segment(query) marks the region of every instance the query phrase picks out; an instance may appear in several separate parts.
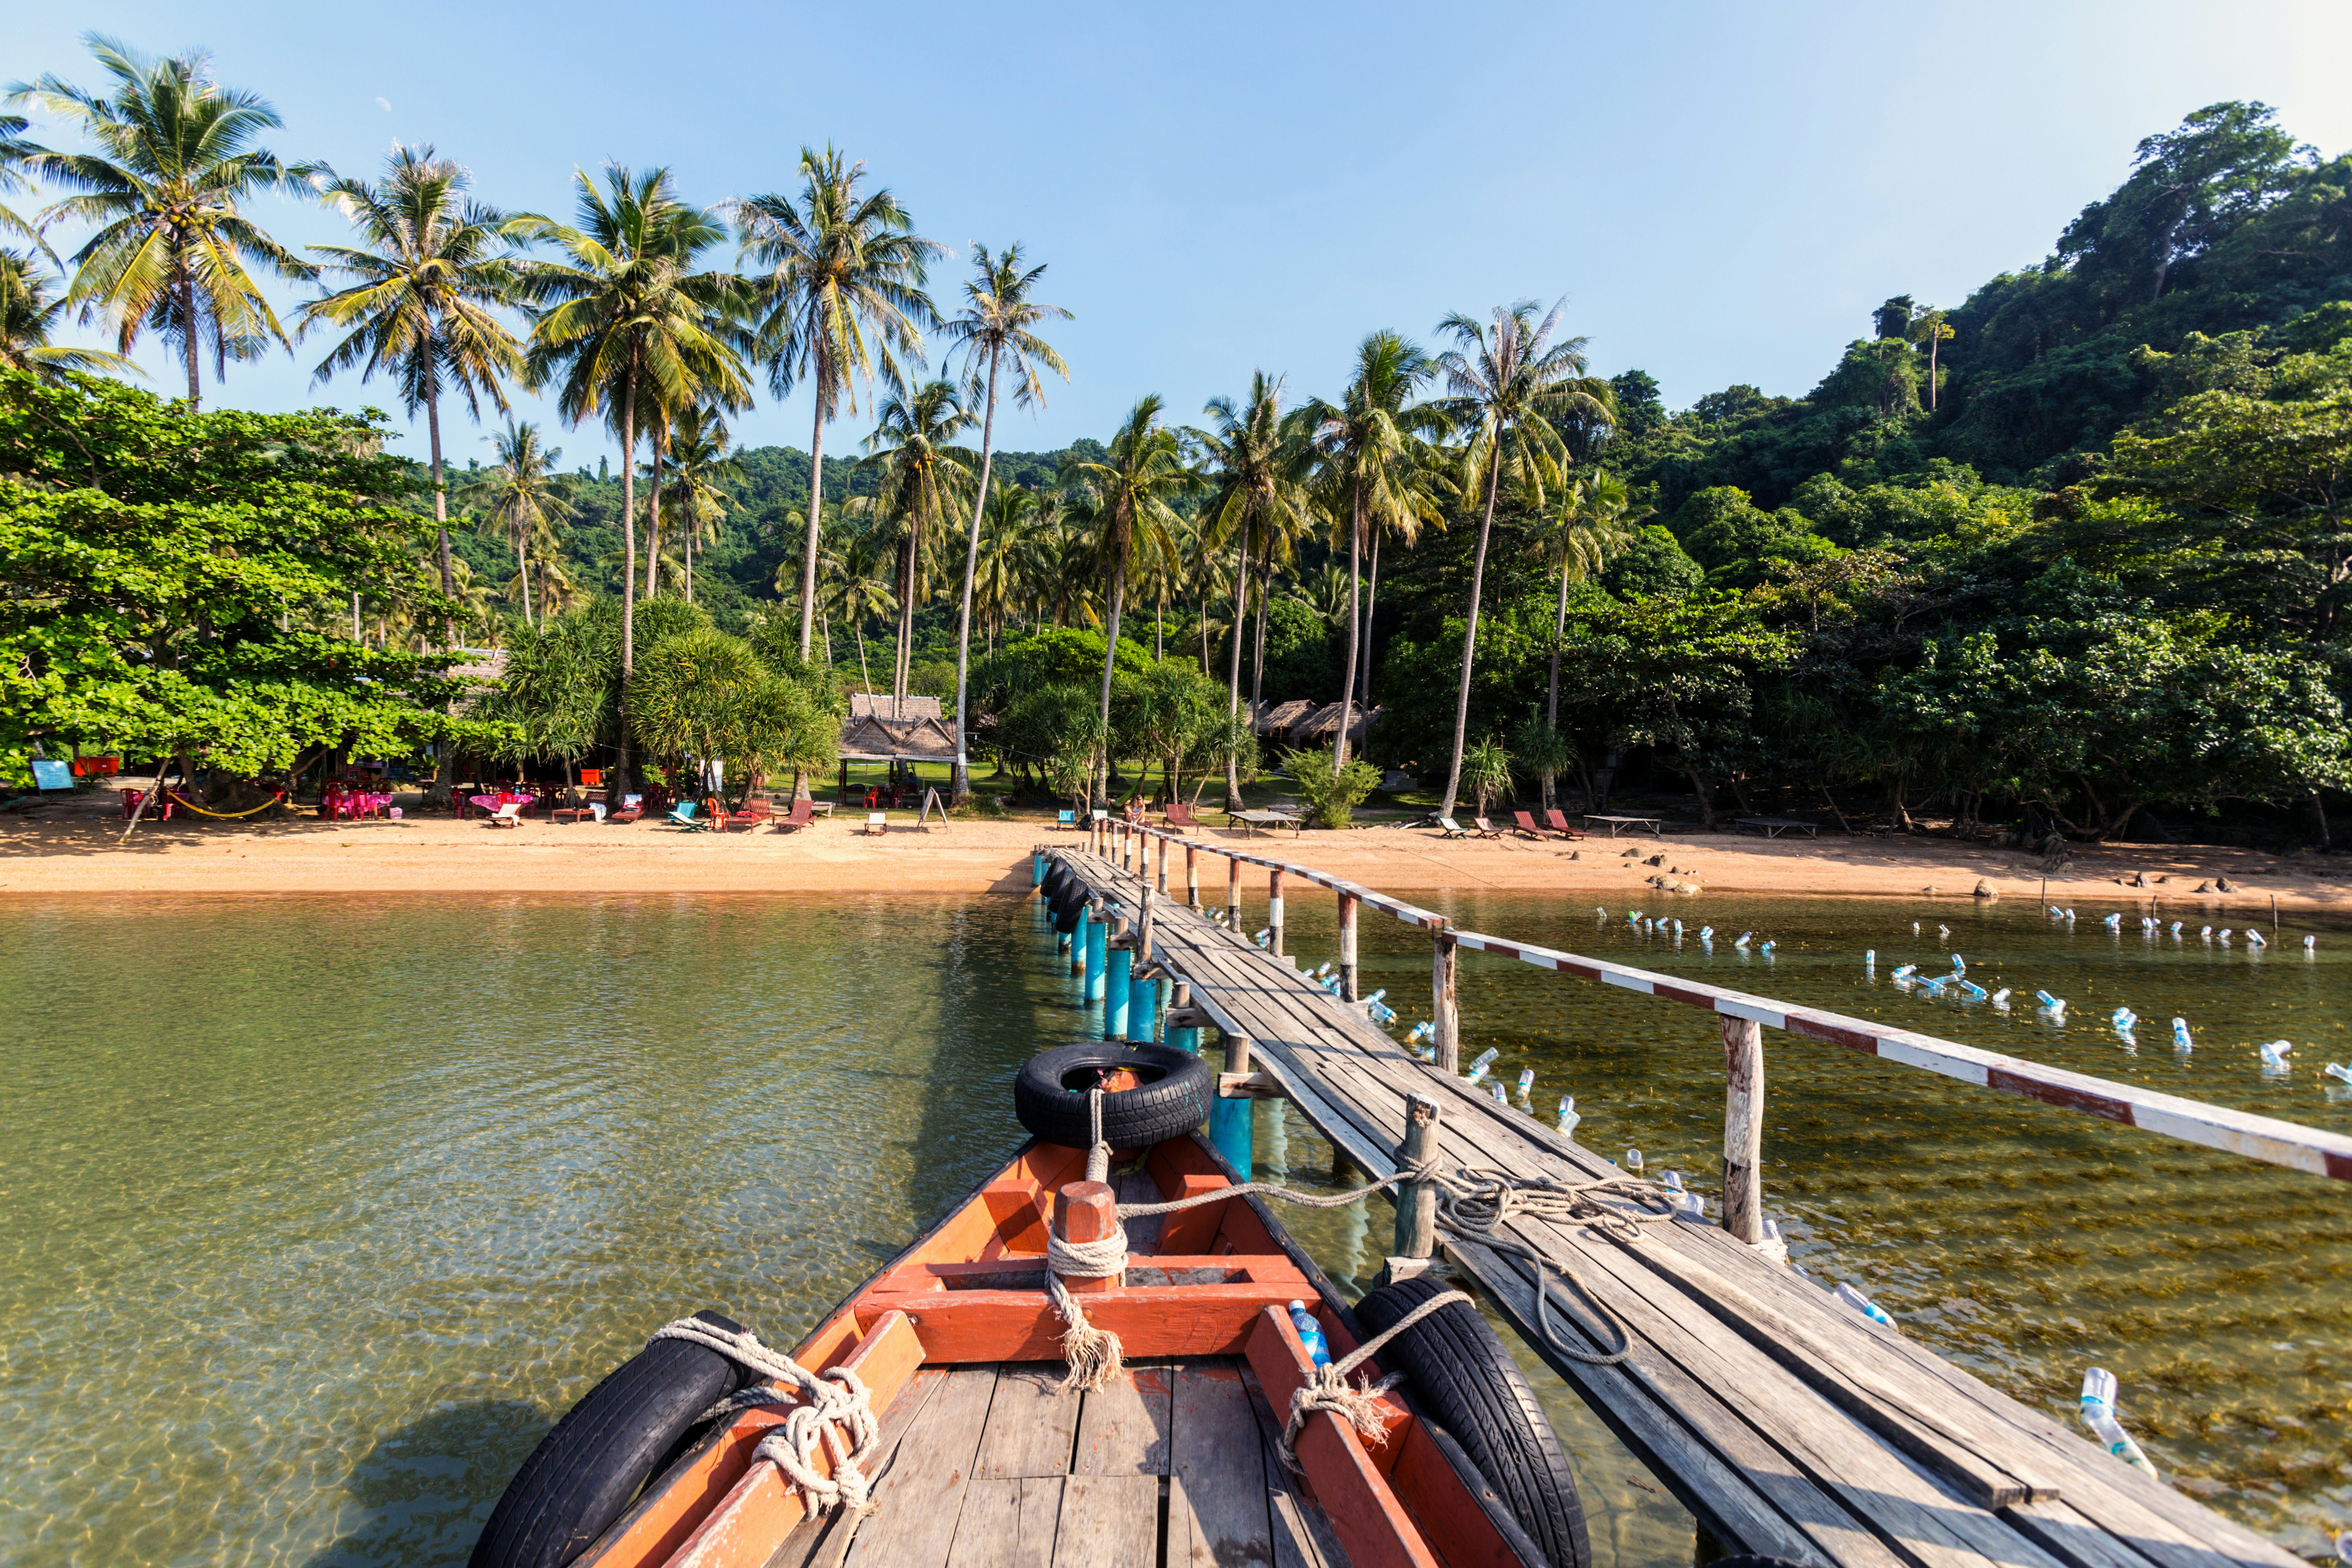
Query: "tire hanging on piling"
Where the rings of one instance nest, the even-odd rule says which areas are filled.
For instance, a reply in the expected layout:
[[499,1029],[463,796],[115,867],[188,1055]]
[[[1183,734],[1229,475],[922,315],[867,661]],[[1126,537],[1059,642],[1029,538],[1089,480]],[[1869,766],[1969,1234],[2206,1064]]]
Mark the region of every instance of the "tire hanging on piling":
[[[1585,1521],[1572,1472],[1547,1418],[1515,1360],[1475,1307],[1459,1301],[1440,1308],[1385,1345],[1379,1355],[1385,1366],[1406,1373],[1437,1424],[1456,1440],[1552,1568],[1587,1568],[1591,1559]],[[1425,1275],[1376,1289],[1356,1303],[1356,1315],[1370,1333],[1384,1331],[1450,1285]]]
[[1083,1150],[1092,1142],[1090,1092],[1103,1072],[1128,1072],[1141,1080],[1136,1087],[1104,1094],[1101,1111],[1103,1138],[1115,1149],[1135,1150],[1190,1133],[1206,1121],[1214,1095],[1214,1080],[1205,1062],[1190,1053],[1157,1044],[1129,1045],[1114,1041],[1087,1043],[1044,1051],[1030,1058],[1015,1079],[1015,1110],[1023,1128],[1047,1142]]

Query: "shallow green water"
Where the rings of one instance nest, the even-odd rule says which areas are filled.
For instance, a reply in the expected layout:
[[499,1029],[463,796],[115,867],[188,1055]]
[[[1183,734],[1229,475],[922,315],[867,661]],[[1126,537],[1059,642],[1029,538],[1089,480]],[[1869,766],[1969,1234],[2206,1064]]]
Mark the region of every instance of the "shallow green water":
[[[0,1415],[11,1461],[0,1494],[0,1562],[46,1563],[428,1565],[462,1561],[482,1516],[549,1420],[671,1314],[720,1305],[787,1342],[1017,1144],[1008,1080],[1026,1053],[1091,1032],[1027,905],[999,899],[524,899],[16,901],[1,906]],[[2352,1352],[2341,1288],[2352,1245],[2342,1189],[1770,1035],[1768,1202],[1818,1278],[1855,1279],[1919,1335],[2062,1415],[2094,1360],[2124,1379],[2124,1414],[2163,1468],[2297,1548],[2352,1516],[2345,1462]],[[2026,910],[1685,900],[1675,912],[1780,940],[1773,964],[1628,934],[1620,917],[1517,897],[1448,905],[1467,924],[1676,969],[2313,1123],[2352,1129],[2352,1109],[2320,1088],[2318,1063],[2352,1058],[2342,1023],[2352,937],[2250,955],[2159,943],[2047,927]],[[1712,1190],[1721,1056],[1704,1015],[1475,956],[1465,963],[1465,1038],[1538,1071],[1537,1103],[1576,1092],[1594,1147],[1635,1145]],[[1549,1402],[1582,1477],[1602,1563],[1686,1563],[1689,1521],[1548,1376]],[[2074,1003],[2068,1030],[1915,1001],[1885,983],[1895,963],[1958,947],[1987,984],[2045,985]],[[1378,1266],[1386,1205],[1298,1220],[1318,1258],[1351,1283]],[[1426,983],[1426,946],[1376,921],[1366,925],[1367,979],[1407,1004]],[[1328,1153],[1296,1119],[1265,1117],[1260,1163],[1304,1177],[1328,1172]],[[1328,952],[1328,910],[1293,900],[1293,951]],[[2284,1035],[2303,1045],[2290,1078],[2264,1079],[2251,1045]],[[2118,1000],[2153,1020],[2127,1057],[2102,1020]],[[2163,1025],[2177,1010],[2199,1030],[2190,1062],[2176,1063]],[[1861,980],[1862,947],[1880,951],[1877,988]]]

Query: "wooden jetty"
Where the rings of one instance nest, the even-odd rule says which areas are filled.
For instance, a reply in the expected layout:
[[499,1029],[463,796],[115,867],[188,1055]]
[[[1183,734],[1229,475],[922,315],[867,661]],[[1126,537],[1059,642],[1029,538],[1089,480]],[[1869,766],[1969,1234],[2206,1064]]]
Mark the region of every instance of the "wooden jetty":
[[[1150,1038],[1156,984],[1167,983],[1166,1037],[1199,1049],[1202,1028],[1223,1037],[1225,1100],[1245,1115],[1253,1096],[1286,1097],[1347,1162],[1376,1177],[1393,1174],[1408,1144],[1455,1167],[1494,1168],[1523,1182],[1590,1183],[1622,1173],[1597,1154],[1475,1089],[1458,1076],[1453,971],[1459,946],[1483,948],[1713,1009],[1722,1015],[1728,1073],[1725,1220],[1646,1224],[1631,1242],[1584,1223],[1513,1216],[1498,1234],[1538,1252],[1622,1326],[1628,1353],[1613,1365],[1563,1352],[1538,1330],[1536,1290],[1547,1288],[1550,1327],[1570,1349],[1601,1359],[1605,1334],[1558,1277],[1460,1234],[1434,1237],[1438,1252],[1486,1298],[1692,1512],[1715,1546],[1836,1568],[2289,1568],[2300,1560],[1844,1305],[1758,1247],[1763,1215],[1756,1164],[1762,1106],[1762,1025],[1799,1031],[1829,1016],[1453,930],[1444,917],[1301,868],[1132,824],[1097,823],[1084,849],[1041,844],[1035,870],[1059,860],[1093,895],[1088,987],[1107,1001],[1106,1034]],[[1437,1064],[1407,1054],[1356,1004],[1356,918],[1366,904],[1431,931]],[[2336,1176],[2352,1169],[2352,1142],[2201,1106],[2164,1131]],[[1311,982],[1281,956],[1285,880],[1321,883],[1339,899],[1343,998]],[[2038,1080],[1994,1081],[1965,1047],[1843,1018],[1820,1037],[2016,1092],[2037,1093]],[[1407,1184],[1400,1200],[1396,1270],[1431,1254],[1431,1196]],[[1238,931],[1244,865],[1268,872],[1267,949]],[[1230,930],[1200,912],[1199,858],[1226,857]],[[2084,1102],[2116,1086],[2085,1079],[2038,1096],[2129,1122],[2133,1116]],[[1170,888],[1170,857],[1183,850],[1183,886]]]

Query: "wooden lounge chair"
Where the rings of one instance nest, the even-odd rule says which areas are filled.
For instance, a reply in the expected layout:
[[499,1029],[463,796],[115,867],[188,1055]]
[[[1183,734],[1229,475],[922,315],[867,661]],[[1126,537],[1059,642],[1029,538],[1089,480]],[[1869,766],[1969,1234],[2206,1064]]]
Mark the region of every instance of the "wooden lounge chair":
[[625,795],[621,807],[608,812],[603,816],[602,821],[616,824],[634,824],[643,817],[645,809],[642,795]]
[[1448,839],[1464,838],[1470,837],[1469,830],[1463,828],[1452,817],[1441,816],[1436,819],[1444,837]]
[[740,810],[717,813],[715,826],[721,831],[751,831],[773,817],[772,805],[765,800],[750,800]]
[[1546,821],[1552,832],[1568,839],[1582,839],[1589,837],[1584,831],[1571,826],[1559,808],[1547,808],[1545,814]]
[[1541,841],[1546,836],[1545,830],[1537,825],[1528,810],[1515,810],[1513,814],[1514,819],[1514,830],[1525,837]]
[[779,832],[792,832],[810,825],[814,819],[814,802],[806,797],[794,801],[789,815],[780,818],[772,818]]
[[1499,829],[1496,828],[1489,819],[1482,816],[1474,817],[1475,827],[1475,837],[1483,838],[1500,838],[1504,836]]
[[522,803],[509,802],[499,805],[487,820],[486,826],[517,828],[520,824],[520,813],[524,808]]
[[1171,800],[1165,810],[1164,816],[1168,826],[1181,832],[1188,832],[1201,826],[1190,806],[1183,803]]

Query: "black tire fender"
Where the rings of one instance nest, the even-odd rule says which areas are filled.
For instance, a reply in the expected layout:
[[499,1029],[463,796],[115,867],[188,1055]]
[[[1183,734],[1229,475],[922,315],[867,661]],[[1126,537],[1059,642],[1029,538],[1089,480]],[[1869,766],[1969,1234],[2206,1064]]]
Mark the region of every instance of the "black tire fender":
[[[757,1381],[757,1374],[706,1346],[678,1340],[656,1340],[592,1388],[552,1428],[523,1463],[486,1523],[469,1559],[469,1568],[561,1568],[592,1545],[621,1515],[709,1405]],[[734,1332],[742,1326],[716,1311],[703,1310],[695,1319]]]
[[1126,1070],[1141,1080],[1136,1087],[1105,1094],[1101,1107],[1104,1139],[1116,1149],[1138,1149],[1187,1134],[1206,1121],[1214,1095],[1214,1079],[1201,1058],[1167,1046],[1103,1041],[1060,1047],[1037,1054],[1023,1066],[1015,1081],[1015,1113],[1025,1130],[1046,1142],[1082,1150],[1092,1142],[1088,1090],[1102,1072]]
[[[1389,1370],[1406,1372],[1433,1420],[1457,1442],[1552,1568],[1589,1568],[1590,1548],[1580,1500],[1568,1460],[1520,1368],[1474,1305],[1455,1301],[1439,1309],[1375,1352]],[[1434,1277],[1423,1276],[1375,1289],[1358,1302],[1355,1310],[1369,1335],[1382,1332],[1450,1286]]]

